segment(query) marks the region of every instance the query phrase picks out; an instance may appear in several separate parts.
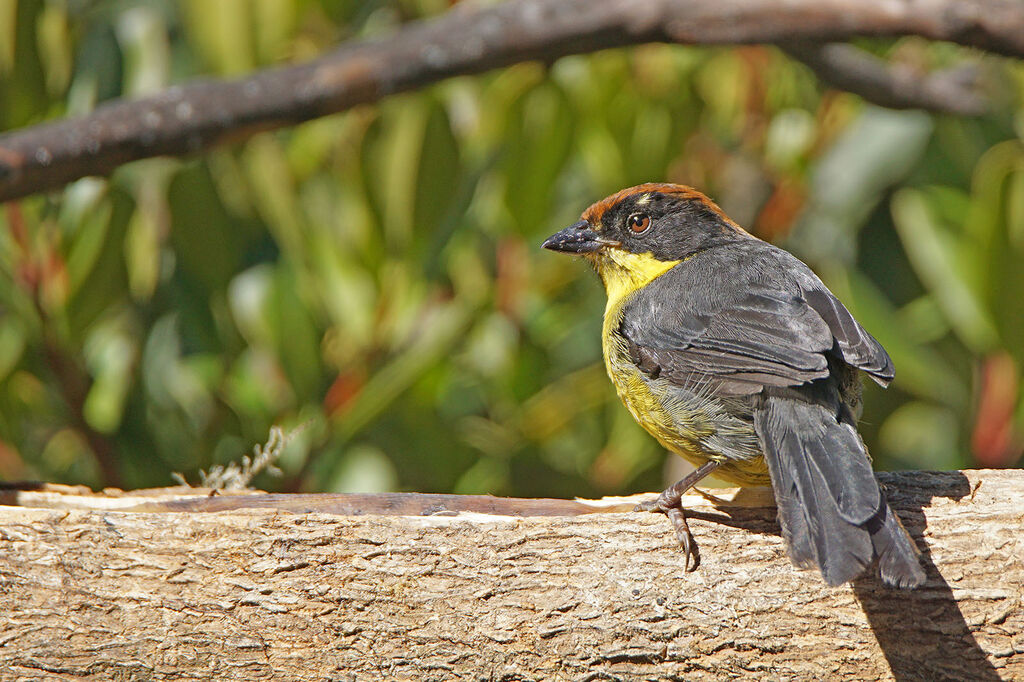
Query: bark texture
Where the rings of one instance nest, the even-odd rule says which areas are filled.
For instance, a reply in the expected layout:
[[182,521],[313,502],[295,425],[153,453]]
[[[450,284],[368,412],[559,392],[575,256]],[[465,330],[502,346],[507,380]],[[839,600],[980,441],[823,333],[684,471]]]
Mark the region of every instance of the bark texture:
[[703,565],[688,575],[664,516],[611,511],[575,515],[514,517],[452,511],[457,502],[429,516],[325,514],[323,505],[290,507],[322,510],[296,514],[260,496],[213,498],[221,511],[202,513],[203,502],[168,503],[175,495],[164,493],[81,496],[53,492],[5,493],[0,514],[0,678],[7,679],[557,680],[762,679],[1024,680],[1024,506],[1024,471],[881,474],[893,506],[924,553],[929,581],[915,592],[892,592],[871,577],[839,588],[826,588],[816,573],[794,571],[785,556],[771,506],[744,506],[743,496],[717,507],[697,496],[685,500],[695,512],[691,526],[702,549]]

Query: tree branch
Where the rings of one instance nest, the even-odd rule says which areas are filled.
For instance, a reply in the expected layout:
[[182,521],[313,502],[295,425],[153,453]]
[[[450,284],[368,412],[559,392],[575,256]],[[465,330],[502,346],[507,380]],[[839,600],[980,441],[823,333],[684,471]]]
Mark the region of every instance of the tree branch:
[[143,99],[107,103],[88,116],[35,126],[0,136],[0,202],[55,187],[87,175],[106,175],[124,162],[161,155],[179,156],[199,152],[225,141],[243,139],[259,131],[291,125],[455,76],[478,73],[528,60],[551,60],[566,55],[655,41],[695,44],[724,44],[840,41],[859,36],[916,35],[955,42],[1007,55],[1024,56],[1024,13],[1018,0],[755,0],[730,4],[715,0],[511,0],[496,6],[474,7],[464,2],[437,19],[407,24],[390,37],[351,43],[311,63],[260,72],[239,80],[192,82]]
[[205,498],[202,491],[176,489],[94,495],[67,488],[1,492],[0,511],[0,667],[13,679],[426,679],[822,679],[973,680],[1024,679],[1024,542],[1021,537],[1024,470],[880,474],[892,507],[922,549],[929,580],[917,591],[890,590],[871,577],[835,589],[825,586],[816,572],[794,570],[784,553],[773,509],[751,490],[713,506],[696,494],[685,499],[704,559],[698,571],[688,574],[665,517],[621,512],[636,500],[613,500],[603,510],[583,501],[529,501],[449,496],[229,495]]
[[981,115],[987,110],[987,102],[978,89],[979,72],[975,64],[925,74],[911,67],[890,64],[850,45],[834,43],[825,45],[809,44],[790,44],[783,47],[785,51],[811,68],[821,80],[837,88],[855,93],[878,105],[895,109],[917,108],[966,116]]

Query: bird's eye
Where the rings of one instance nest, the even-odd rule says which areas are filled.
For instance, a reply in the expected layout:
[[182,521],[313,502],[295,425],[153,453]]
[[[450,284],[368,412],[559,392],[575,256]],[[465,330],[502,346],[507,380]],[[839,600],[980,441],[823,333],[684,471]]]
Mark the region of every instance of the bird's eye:
[[641,234],[649,229],[651,222],[650,217],[644,214],[637,213],[629,216],[627,220],[627,224],[631,231],[637,234]]

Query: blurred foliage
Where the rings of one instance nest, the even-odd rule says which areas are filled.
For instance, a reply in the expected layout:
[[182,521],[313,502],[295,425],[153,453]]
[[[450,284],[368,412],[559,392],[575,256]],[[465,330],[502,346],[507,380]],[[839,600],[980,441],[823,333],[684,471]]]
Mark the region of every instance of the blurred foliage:
[[[704,189],[743,225],[805,258],[894,356],[898,378],[889,392],[868,385],[864,432],[880,469],[1020,465],[1024,428],[1020,382],[1024,350],[1024,66],[948,46],[909,39],[866,45],[877,53],[927,68],[980,59],[994,85],[993,112],[978,120],[883,110],[819,85],[807,69],[770,47],[706,48],[654,45],[521,65],[403,95],[183,161],[160,159],[130,164],[107,179],[82,179],[61,192],[7,203],[0,216],[0,477],[137,486],[167,485],[176,470],[196,481],[198,470],[239,459],[276,424],[297,429],[278,464],[285,476],[256,480],[261,487],[312,490],[394,489],[569,496],[627,492],[660,487],[664,454],[619,405],[598,358],[603,291],[582,263],[539,250],[543,237],[572,222],[589,203],[625,186],[656,179],[683,182]],[[310,0],[126,1],[0,0],[0,130],[85,112],[105,99],[142,95],[194,77],[238,74],[269,65],[312,58],[346,39],[383,33],[400,22],[446,10],[447,3],[411,0],[342,3]]]

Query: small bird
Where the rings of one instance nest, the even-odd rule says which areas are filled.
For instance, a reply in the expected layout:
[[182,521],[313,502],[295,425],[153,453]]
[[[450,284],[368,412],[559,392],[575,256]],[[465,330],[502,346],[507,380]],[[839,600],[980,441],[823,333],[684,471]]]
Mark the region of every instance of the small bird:
[[860,576],[874,561],[885,584],[901,588],[918,587],[925,579],[914,543],[887,504],[872,471],[869,456],[855,425],[861,410],[861,371],[884,387],[892,381],[895,369],[887,353],[806,265],[791,254],[746,232],[703,194],[687,186],[651,183],[625,189],[590,206],[576,223],[545,240],[544,248],[583,256],[595,267],[608,295],[602,330],[603,361],[620,398],[639,424],[665,447],[695,465],[695,471],[637,510],[667,513],[684,551],[686,571],[696,570],[700,556],[681,505],[682,494],[709,474],[743,487],[772,483],[781,529],[790,559],[799,567],[817,566],[826,584],[838,585]]

